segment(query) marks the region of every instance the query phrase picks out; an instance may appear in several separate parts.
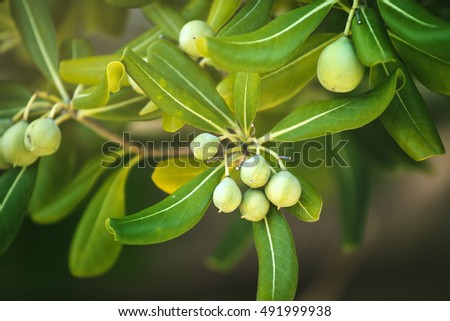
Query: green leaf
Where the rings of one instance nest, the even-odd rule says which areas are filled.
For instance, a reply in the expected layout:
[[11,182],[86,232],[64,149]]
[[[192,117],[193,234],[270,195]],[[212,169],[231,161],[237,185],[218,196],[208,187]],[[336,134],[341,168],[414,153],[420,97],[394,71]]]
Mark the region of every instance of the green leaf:
[[340,218],[342,234],[342,242],[345,251],[355,251],[362,243],[364,238],[366,221],[368,209],[370,182],[370,173],[367,159],[351,133],[346,133],[346,135],[339,135],[340,139],[345,139],[349,141],[340,151],[340,155],[348,166],[334,166],[338,179],[338,189],[340,193],[341,205],[341,214]]
[[68,101],[69,97],[59,76],[57,70],[58,59],[57,48],[57,44],[55,31],[49,11],[45,3],[31,0],[10,0],[11,11],[16,24],[20,32],[25,45],[40,71],[55,85],[63,99]]
[[160,189],[166,193],[171,194],[209,168],[204,163],[194,159],[193,157],[173,157],[162,161],[156,166],[151,177],[155,185]]
[[0,179],[0,198],[1,202],[0,209],[0,256],[6,251],[13,241],[17,233],[26,214],[28,203],[31,197],[37,173],[37,163],[31,166],[20,168],[15,168],[3,174]]
[[272,301],[293,300],[296,292],[298,280],[298,262],[293,238],[288,224],[282,213],[271,207],[267,216],[261,221],[253,223],[253,230],[258,259],[258,277],[257,300]]
[[91,44],[87,39],[80,38],[78,39],[68,39],[62,42],[60,52],[61,59],[74,59],[91,56],[95,54],[94,49]]
[[234,268],[239,261],[247,251],[251,243],[252,235],[252,225],[248,220],[243,220],[237,216],[233,217],[231,222],[213,253],[207,258],[206,263],[210,269],[222,272],[227,272]]
[[423,8],[424,7],[412,0],[378,0],[379,10],[384,20],[392,31],[389,34],[394,45],[407,66],[419,80],[421,82],[430,89],[439,93],[450,95],[450,23],[434,16]]
[[177,118],[176,118],[169,114],[163,112],[162,115],[162,129],[170,133],[174,133],[179,131],[185,124],[185,122]]
[[0,81],[0,117],[12,117],[23,108],[27,105],[27,103],[32,95],[28,88],[19,84],[11,82],[4,81]]
[[385,128],[403,150],[414,160],[419,161],[434,156],[444,154],[445,150],[435,125],[427,108],[425,101],[416,87],[412,78],[405,67],[401,63],[397,62],[386,65],[378,65],[371,68],[370,81],[372,87],[384,82],[388,75],[392,74],[397,68],[401,68],[405,77],[404,86],[396,92],[392,101],[389,106],[380,118]]
[[327,101],[317,102],[312,103],[299,107],[279,122],[263,140],[288,141],[299,141],[323,136],[329,133],[335,133],[361,127],[369,123],[374,120],[382,114],[392,100],[397,89],[397,78],[402,74],[399,70],[390,76],[384,83],[368,92],[356,97],[345,98]]
[[317,191],[306,179],[297,173],[293,172],[300,182],[302,190],[301,196],[299,200],[296,205],[286,208],[290,213],[302,221],[307,222],[315,222],[319,220],[322,208],[323,202],[321,195]]
[[127,165],[109,178],[96,193],[88,205],[76,229],[71,245],[69,253],[69,268],[73,276],[82,277],[92,277],[100,275],[109,270],[113,266],[121,251],[123,245],[113,240],[103,224],[108,217],[119,218],[125,216],[125,189],[126,183],[131,166]]
[[155,26],[159,27],[164,35],[169,38],[173,40],[178,41],[179,35],[181,29],[185,23],[183,16],[174,9],[168,5],[164,4],[160,2],[155,2],[142,8],[144,14]]
[[[210,38],[200,37],[196,42],[198,51],[204,56],[212,60],[213,64],[228,71],[241,71],[264,72],[273,70],[285,64],[294,54],[311,32],[315,30],[332,7],[335,1],[331,0],[321,0],[291,11],[275,19],[263,27],[253,32],[240,35],[218,38]],[[273,50],[276,46],[277,50]]]
[[259,74],[255,73],[237,73],[235,81],[234,94],[234,106],[237,118],[241,126],[246,134],[249,135],[251,131],[251,126],[256,115],[257,108],[259,104],[259,100],[261,88],[261,82]]
[[165,112],[194,126],[209,131],[224,133],[226,125],[233,126],[233,121],[229,109],[215,90],[215,84],[202,68],[172,45],[164,41],[157,41],[149,49],[149,59],[148,63],[141,59],[130,50],[126,49],[122,60],[128,73],[144,92],[152,99],[155,104]]
[[182,9],[182,14],[186,21],[196,20],[201,20],[205,21],[206,19],[211,6],[211,1],[209,0],[190,0]]
[[60,75],[64,81],[75,84],[92,85],[98,85],[102,80],[105,74],[108,64],[114,61],[120,60],[120,54],[113,54],[111,55],[93,56],[61,61],[59,71]]
[[161,117],[161,112],[158,110],[153,110],[143,114],[140,113],[143,108],[148,104],[148,97],[136,94],[132,88],[125,88],[111,95],[106,106],[89,109],[79,110],[77,114],[81,117],[88,117],[111,121],[124,122],[135,121],[152,120]]
[[222,37],[242,34],[251,32],[260,28],[266,24],[269,20],[274,2],[274,0],[248,0],[233,18],[218,32],[217,37]]
[[35,223],[44,224],[49,224],[57,222],[67,217],[73,210],[87,195],[106,168],[105,166],[101,166],[104,155],[94,159],[87,163],[79,172],[77,176],[56,195],[53,202],[47,203],[45,207],[40,208],[31,213],[31,218]]
[[113,6],[128,8],[136,8],[144,6],[151,3],[155,1],[156,0],[105,0],[106,3]]
[[98,34],[102,35],[104,34],[116,37],[120,36],[125,27],[125,24],[127,16],[127,11],[117,7],[106,4],[104,0],[77,0],[83,2],[83,8],[82,16],[84,21],[83,25],[87,34]]
[[362,64],[371,67],[379,63],[384,63],[395,59],[396,55],[382,21],[375,11],[375,10],[366,6],[362,6],[358,8],[359,15],[361,20],[358,23],[357,19],[353,19],[352,26],[352,38],[358,57]]
[[73,101],[73,106],[78,109],[87,109],[105,106],[107,104],[110,97],[110,93],[116,93],[120,90],[122,81],[126,75],[125,68],[121,62],[117,61],[113,61],[107,64],[105,73],[103,78],[99,85],[90,88],[76,95]]
[[163,200],[156,204],[135,214],[127,216],[121,219],[110,218],[106,222],[106,228],[114,235],[114,239],[124,244],[152,244],[161,243],[175,238],[187,232],[199,222],[211,202],[213,191],[223,175],[223,165],[214,168],[210,168]]
[[212,27],[212,28],[216,33],[233,15],[239,8],[241,1],[239,0],[214,0],[207,19],[206,21],[208,25]]
[[154,27],[143,33],[127,43],[116,51],[116,53],[120,54],[128,47],[130,48],[137,54],[141,57],[146,57],[147,53],[148,46],[157,40],[161,38],[162,34],[161,28]]

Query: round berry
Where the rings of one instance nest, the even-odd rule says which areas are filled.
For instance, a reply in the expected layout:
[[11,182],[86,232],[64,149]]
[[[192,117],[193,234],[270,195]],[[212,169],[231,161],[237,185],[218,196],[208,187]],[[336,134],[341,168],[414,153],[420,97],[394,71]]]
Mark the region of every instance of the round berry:
[[220,140],[218,137],[208,133],[202,133],[194,138],[191,142],[190,145],[191,150],[194,156],[198,160],[206,160],[214,157],[217,153],[219,149],[220,144]]
[[240,190],[238,186],[234,180],[230,177],[225,177],[216,187],[213,194],[213,202],[220,212],[230,213],[237,209],[240,204],[242,199],[242,195]]
[[25,134],[24,143],[27,149],[32,152],[39,156],[51,155],[57,151],[60,145],[61,139],[61,132],[58,126],[53,119],[47,118],[41,118],[35,120],[29,124],[26,130]]
[[240,203],[239,209],[241,213],[242,218],[250,221],[255,222],[262,220],[267,214],[269,210],[270,206],[269,202],[262,191],[254,189],[249,189],[244,193],[241,204]]
[[265,187],[265,194],[271,203],[277,206],[278,208],[283,207],[289,207],[295,205],[299,201],[301,194],[301,186],[299,180],[293,175],[287,171],[282,171],[273,175]]
[[186,23],[182,28],[179,35],[179,45],[181,49],[190,55],[194,57],[200,57],[199,53],[196,46],[196,39],[203,36],[210,37],[214,37],[214,32],[212,28],[205,22],[201,20],[193,20]]
[[271,170],[269,165],[266,161],[265,158],[259,155],[255,155],[247,159],[242,165],[240,175],[242,182],[250,187],[255,188],[261,187],[265,185],[269,179],[271,174]]
[[28,124],[26,121],[19,121],[8,129],[4,134],[2,138],[2,142],[1,147],[3,157],[7,162],[16,166],[27,166],[31,164],[37,160],[38,156],[34,153],[29,151],[25,146],[24,142],[25,134]]

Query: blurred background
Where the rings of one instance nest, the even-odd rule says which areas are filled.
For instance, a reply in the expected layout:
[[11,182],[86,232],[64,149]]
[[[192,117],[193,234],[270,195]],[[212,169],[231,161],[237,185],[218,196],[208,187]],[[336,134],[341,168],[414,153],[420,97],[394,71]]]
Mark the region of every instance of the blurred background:
[[[321,168],[302,171],[324,196],[324,206],[321,218],[317,223],[303,223],[288,215],[298,252],[300,272],[297,299],[302,300],[450,300],[450,154],[425,161],[421,166],[405,165],[392,166],[388,169],[377,165],[371,166],[372,178],[366,231],[361,248],[351,253],[344,251],[341,246],[340,213],[341,209],[339,185],[332,169]],[[82,211],[81,207],[63,222],[47,226],[39,226],[26,219],[14,243],[0,259],[0,300],[255,300],[257,278],[257,260],[255,248],[249,241],[248,250],[234,269],[226,273],[213,271],[207,267],[206,259],[214,250],[230,221],[229,216],[218,214],[216,208],[211,208],[197,226],[181,237],[162,244],[147,246],[125,246],[117,264],[105,276],[89,279],[79,279],[70,275],[67,264],[70,241]],[[127,212],[132,213],[153,204],[166,195],[157,189],[151,181],[152,167],[133,170],[127,186]],[[123,38],[119,40],[91,35],[90,39],[98,53],[109,53],[125,41],[147,29],[149,25],[139,12],[132,10],[126,24]],[[421,87],[437,125],[446,149],[450,151],[450,98],[434,94]],[[130,129],[142,138],[162,140],[168,137],[158,130],[161,124],[157,121],[131,124]],[[306,91],[289,104],[294,106],[313,99],[326,98],[314,81]],[[15,79],[13,66],[8,66],[8,59],[0,56],[0,80]],[[260,126],[272,124],[283,115],[274,109],[257,116]],[[383,153],[383,146],[378,146],[377,153]]]

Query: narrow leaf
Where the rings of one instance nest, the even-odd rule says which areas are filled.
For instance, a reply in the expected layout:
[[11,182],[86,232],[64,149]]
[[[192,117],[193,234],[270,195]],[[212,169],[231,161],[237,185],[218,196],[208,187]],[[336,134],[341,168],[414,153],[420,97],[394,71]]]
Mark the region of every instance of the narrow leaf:
[[283,119],[267,134],[265,140],[290,141],[299,141],[323,136],[328,133],[335,133],[361,127],[371,122],[381,115],[388,106],[394,96],[397,89],[397,79],[402,73],[398,71],[390,76],[384,83],[368,92],[356,97],[338,99],[329,101],[315,102],[298,108]]
[[298,281],[298,261],[294,242],[290,228],[282,213],[272,207],[266,217],[261,221],[253,223],[253,230],[258,259],[258,277],[257,300],[272,301],[294,300]]
[[78,0],[83,3],[82,9],[83,25],[87,34],[104,34],[119,37],[124,29],[127,16],[127,11],[117,7],[109,5],[103,0]]
[[242,7],[224,27],[218,32],[217,37],[222,37],[242,34],[251,32],[256,30],[260,28],[266,24],[270,18],[271,13],[274,2],[274,0],[248,0]]
[[105,220],[109,217],[120,218],[125,215],[125,186],[131,166],[128,166],[121,169],[109,178],[96,193],[88,205],[76,229],[71,245],[69,255],[69,267],[72,274],[78,277],[92,277],[100,275],[109,270],[113,265],[121,252],[122,244],[114,241],[110,236],[104,225]]
[[191,157],[178,157],[176,158],[169,158],[159,163],[155,168],[151,177],[154,184],[160,189],[166,193],[171,194],[208,169],[204,162],[198,161]]
[[322,208],[323,202],[321,195],[317,191],[305,178],[298,174],[294,172],[295,176],[299,179],[301,186],[302,190],[300,199],[296,205],[286,208],[286,210],[302,221],[307,222],[315,222],[319,220]]
[[[335,1],[331,0],[321,0],[291,11],[275,19],[261,28],[253,32],[240,35],[218,38],[210,38],[200,37],[196,42],[198,51],[204,56],[212,60],[214,64],[228,71],[241,71],[264,72],[273,70],[285,64],[294,54],[311,32],[315,30],[332,7]],[[276,46],[277,50],[273,50]]]
[[141,7],[145,5],[149,4],[155,1],[156,0],[105,0],[105,2],[113,6],[128,8],[136,8]]
[[110,218],[106,222],[107,229],[114,235],[114,239],[124,244],[150,244],[161,243],[177,237],[185,233],[197,224],[202,217],[211,202],[213,191],[223,175],[223,166],[219,166],[207,170],[191,181],[160,202],[135,214],[127,216],[121,219]]
[[162,33],[161,29],[157,27],[153,27],[130,41],[116,51],[118,54],[122,54],[125,48],[130,48],[137,54],[142,57],[146,57],[147,53],[148,46],[154,42],[162,37]]
[[37,163],[29,167],[15,168],[3,174],[0,179],[0,198],[1,202],[0,209],[0,256],[9,248],[19,230],[23,220],[27,213],[27,209],[28,203],[31,197],[37,173]]
[[250,134],[251,126],[256,115],[257,108],[259,104],[259,100],[261,88],[261,81],[260,76],[256,73],[238,73],[235,80],[234,95],[234,106],[237,118],[246,135]]
[[21,85],[16,83],[4,81],[0,81],[0,117],[12,117],[23,108],[25,107],[32,94],[27,87]]
[[427,158],[445,153],[444,147],[442,143],[435,125],[427,108],[425,101],[416,87],[412,78],[405,67],[401,63],[397,62],[386,65],[378,65],[372,68],[370,76],[371,86],[375,86],[383,82],[396,68],[402,68],[405,78],[405,82],[403,87],[396,92],[392,101],[386,111],[382,114],[380,118],[385,128],[403,150],[413,159],[417,161],[423,160]]
[[211,26],[214,31],[217,32],[233,15],[238,9],[242,0],[214,0],[207,19],[207,23]]
[[185,124],[185,122],[177,118],[176,118],[169,114],[163,112],[162,115],[162,129],[170,133],[174,133],[179,131]]
[[155,26],[159,27],[164,35],[170,39],[178,41],[179,35],[181,29],[185,23],[183,16],[174,9],[168,5],[164,4],[160,2],[154,2],[142,8],[144,14]]
[[210,269],[222,272],[227,272],[233,269],[250,247],[252,238],[252,224],[248,221],[235,216],[232,221],[213,253],[207,258],[206,264]]

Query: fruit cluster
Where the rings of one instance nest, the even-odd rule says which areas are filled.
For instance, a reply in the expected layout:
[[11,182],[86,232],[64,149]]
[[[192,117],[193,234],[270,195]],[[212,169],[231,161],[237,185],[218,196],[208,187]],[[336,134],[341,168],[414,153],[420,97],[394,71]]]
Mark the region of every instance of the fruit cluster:
[[[301,186],[299,181],[296,177],[286,170],[282,170],[277,172],[271,167],[262,155],[256,154],[247,158],[240,166],[240,178],[242,182],[250,188],[242,195],[241,191],[237,183],[227,174],[216,187],[213,194],[213,202],[220,212],[229,213],[234,211],[238,208],[243,218],[254,222],[262,220],[267,215],[271,203],[279,208],[293,206],[299,201],[301,194]],[[190,146],[195,158],[199,160],[204,160],[211,159],[218,152],[220,145],[220,139],[213,135],[207,133],[203,133],[194,138]]]
[[24,119],[12,125],[10,121],[8,124],[1,124],[3,128],[0,128],[0,159],[0,168],[5,169],[11,166],[27,166],[32,164],[41,156],[51,155],[57,151],[60,145],[61,139],[61,133],[59,127],[52,118],[40,118],[33,121],[29,124]]

